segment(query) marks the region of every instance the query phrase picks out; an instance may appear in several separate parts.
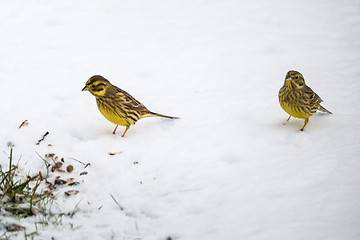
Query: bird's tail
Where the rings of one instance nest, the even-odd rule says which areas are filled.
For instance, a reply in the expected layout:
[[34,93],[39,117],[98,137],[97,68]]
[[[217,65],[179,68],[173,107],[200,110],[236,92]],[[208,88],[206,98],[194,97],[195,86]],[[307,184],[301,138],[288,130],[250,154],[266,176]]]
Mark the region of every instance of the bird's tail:
[[166,115],[156,113],[149,111],[147,112],[142,114],[141,117],[141,118],[152,117],[160,117],[172,119],[179,119],[179,117],[168,116]]
[[330,113],[328,114],[332,114],[333,113],[329,111],[322,106],[320,104],[319,110],[323,112]]

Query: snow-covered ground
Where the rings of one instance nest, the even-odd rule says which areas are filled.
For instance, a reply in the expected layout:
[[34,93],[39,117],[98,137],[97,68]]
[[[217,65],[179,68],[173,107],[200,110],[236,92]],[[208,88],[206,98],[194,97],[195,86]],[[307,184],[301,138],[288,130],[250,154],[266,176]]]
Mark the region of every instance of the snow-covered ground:
[[[8,141],[14,144],[14,159],[21,159],[24,172],[41,170],[44,164],[37,154],[54,153],[76,168],[70,175],[82,184],[73,187],[81,192],[68,198],[59,190],[56,203],[65,211],[74,209],[77,203],[80,211],[72,218],[64,218],[62,226],[39,227],[37,239],[132,239],[153,240],[233,239],[352,240],[360,239],[360,24],[360,4],[358,0],[330,1],[240,0],[122,1],[74,1],[14,0],[0,3],[0,113],[0,164],[7,167],[9,154]],[[92,95],[81,90],[90,76],[99,73],[119,87],[127,91],[153,111],[181,117],[174,121],[157,118],[144,119],[131,127],[125,138],[120,138],[124,127],[119,127],[116,135],[112,134],[114,126],[99,113]],[[332,111],[333,115],[319,114],[312,116],[304,132],[299,132],[304,120],[294,119],[284,126],[287,116],[278,103],[277,94],[289,69],[298,70],[303,74],[307,83],[324,101],[323,106]],[[7,218],[0,221],[11,221],[27,227],[27,232],[35,231],[34,218],[20,220]],[[92,164],[85,169],[89,174],[78,176],[85,168],[73,159]],[[46,131],[50,133],[40,145],[34,145]],[[26,118],[29,122],[28,126],[17,128]],[[119,209],[110,194],[117,200],[124,210]],[[108,152],[123,152],[113,156]]]

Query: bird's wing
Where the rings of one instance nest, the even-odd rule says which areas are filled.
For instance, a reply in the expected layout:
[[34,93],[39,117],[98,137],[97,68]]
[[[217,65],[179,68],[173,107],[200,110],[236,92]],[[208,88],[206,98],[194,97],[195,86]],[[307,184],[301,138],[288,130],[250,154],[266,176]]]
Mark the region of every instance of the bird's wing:
[[130,94],[123,90],[119,88],[114,86],[115,88],[114,100],[131,110],[140,111],[148,110],[146,108],[146,107],[133,97]]
[[322,100],[311,88],[306,85],[304,87],[304,96],[305,98],[310,104],[315,105],[319,104],[323,101]]

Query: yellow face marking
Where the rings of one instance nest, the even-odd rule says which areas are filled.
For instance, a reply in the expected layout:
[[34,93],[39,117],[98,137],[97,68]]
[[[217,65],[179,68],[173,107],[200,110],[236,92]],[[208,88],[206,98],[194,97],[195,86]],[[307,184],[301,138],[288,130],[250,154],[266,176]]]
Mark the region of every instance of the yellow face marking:
[[96,77],[92,77],[87,81],[86,85],[83,90],[87,90],[93,95],[97,97],[105,96],[107,88],[111,85],[110,82],[105,79],[100,79]]
[[292,70],[287,73],[285,80],[285,84],[288,88],[293,89],[298,89],[303,88],[303,87],[305,84],[305,82],[302,74],[296,71],[294,71]]
[[106,84],[99,82],[95,82],[91,84],[89,88],[89,92],[91,93],[95,96],[104,96],[106,92],[107,87]]

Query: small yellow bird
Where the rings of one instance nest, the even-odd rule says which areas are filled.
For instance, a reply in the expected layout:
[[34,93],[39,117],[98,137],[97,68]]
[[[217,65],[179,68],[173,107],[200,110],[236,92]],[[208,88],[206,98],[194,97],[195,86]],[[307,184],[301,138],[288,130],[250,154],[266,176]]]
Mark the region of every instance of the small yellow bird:
[[287,74],[283,85],[279,92],[279,102],[284,111],[290,115],[287,121],[289,121],[291,117],[300,118],[305,120],[304,126],[299,130],[302,132],[309,121],[309,118],[319,110],[326,113],[333,114],[321,105],[322,99],[309,87],[305,83],[303,75],[297,71],[291,70]]
[[119,124],[126,127],[126,128],[122,136],[123,138],[131,125],[135,124],[138,120],[147,117],[162,117],[172,119],[178,119],[178,117],[167,116],[149,111],[146,107],[126,92],[115,86],[111,84],[108,80],[103,77],[99,75],[94,75],[87,81],[85,86],[81,91],[88,91],[96,97],[97,106],[99,110],[105,118],[116,125],[116,126],[113,132],[114,135]]

